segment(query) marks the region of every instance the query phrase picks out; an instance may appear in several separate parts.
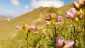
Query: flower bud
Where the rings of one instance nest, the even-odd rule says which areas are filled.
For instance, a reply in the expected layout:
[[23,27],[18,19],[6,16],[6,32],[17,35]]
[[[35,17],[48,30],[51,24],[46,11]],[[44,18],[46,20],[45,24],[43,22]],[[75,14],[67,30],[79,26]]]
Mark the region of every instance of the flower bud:
[[58,36],[56,40],[56,44],[57,48],[62,48],[63,43],[64,41],[62,37],[60,36]]
[[16,29],[19,30],[22,28],[20,26],[16,26]]
[[33,24],[32,23],[29,27],[30,30],[35,30],[36,28],[37,27]]
[[68,11],[66,13],[66,18],[69,19],[73,18],[75,16],[73,14]]
[[77,2],[73,2],[74,7],[79,9],[79,3]]
[[52,18],[52,19],[56,17],[56,14],[54,13],[52,13],[48,15]]
[[72,8],[68,11],[70,11],[70,13],[75,14],[76,13],[76,9],[74,8]]
[[72,48],[74,44],[74,41],[72,40],[68,40],[65,45],[64,47],[68,48]]
[[57,22],[63,21],[62,20],[62,16],[58,16],[57,18]]

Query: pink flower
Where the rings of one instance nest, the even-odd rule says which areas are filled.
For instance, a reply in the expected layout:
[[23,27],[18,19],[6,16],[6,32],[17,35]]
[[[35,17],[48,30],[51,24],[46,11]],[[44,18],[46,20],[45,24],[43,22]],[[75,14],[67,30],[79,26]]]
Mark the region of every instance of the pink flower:
[[80,11],[76,11],[76,9],[75,8],[71,8],[70,10],[66,12],[66,17],[67,19],[78,18],[82,18],[82,13],[81,15]]
[[66,12],[66,15],[67,19],[72,19],[70,18],[78,17],[78,14],[75,12],[77,12],[75,8],[71,8],[70,10]]
[[75,15],[76,13],[76,9],[74,8],[72,8],[68,11],[71,11],[69,12]]
[[73,18],[74,17],[72,13],[68,11],[66,13],[66,18],[69,19]]
[[20,26],[16,26],[16,29],[19,30],[20,30],[21,27]]
[[73,40],[68,40],[65,45],[65,47],[69,48],[73,48],[74,42]]
[[54,13],[50,13],[49,15],[50,19],[52,19],[56,17],[56,14]]
[[48,21],[49,21],[56,17],[56,14],[54,13],[50,13],[48,17],[48,18],[45,19]]
[[62,37],[60,36],[58,36],[56,40],[56,46],[59,48],[63,47],[62,46],[64,41]]
[[58,16],[57,18],[57,22],[63,21],[62,20],[62,16]]
[[73,2],[74,7],[79,8],[79,3],[77,2]]
[[77,10],[74,8],[72,8],[68,11],[74,16],[72,17],[77,17],[78,13],[77,15]]
[[36,28],[37,27],[33,24],[32,23],[29,27],[30,30],[35,30]]

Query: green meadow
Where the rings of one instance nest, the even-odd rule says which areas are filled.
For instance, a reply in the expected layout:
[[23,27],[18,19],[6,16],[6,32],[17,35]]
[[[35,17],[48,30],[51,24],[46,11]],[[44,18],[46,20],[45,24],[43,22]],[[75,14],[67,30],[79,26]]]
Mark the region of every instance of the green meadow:
[[[26,40],[26,34],[25,32],[27,31],[18,30],[17,31],[16,26],[24,26],[26,23],[29,27],[31,24],[35,24],[38,28],[38,25],[41,29],[38,31],[39,30],[30,31],[30,33],[28,33],[29,37],[27,38],[28,40],[28,48],[57,48],[59,47],[54,47],[55,42],[53,42],[55,39],[55,37],[57,38],[58,36],[62,36],[64,41],[65,42],[70,39],[72,40],[76,40],[75,41],[74,43],[76,44],[72,47],[75,48],[85,48],[85,42],[84,44],[85,40],[84,41],[85,37],[84,39],[85,36],[82,34],[85,34],[84,30],[85,30],[85,28],[83,28],[83,24],[82,26],[81,23],[76,21],[70,20],[66,18],[66,11],[67,11],[73,7],[73,4],[71,3],[69,4],[68,4],[60,8],[47,7],[43,7],[37,8],[29,12],[19,16],[19,17],[12,19],[8,22],[0,23],[0,48],[27,48]],[[54,25],[56,26],[56,33],[58,35],[54,37],[53,35],[54,35],[53,33],[55,29],[53,25],[54,24],[55,24],[55,20],[52,21],[52,25],[46,26],[45,25],[46,21],[45,19],[50,15],[47,15],[51,13],[55,13],[56,15],[56,17],[61,16],[62,16],[63,20],[62,23],[63,21],[63,23],[59,25]],[[66,48],[65,45],[65,43],[63,43],[63,47],[61,48]],[[84,15],[85,17],[85,13],[84,11]],[[38,34],[35,33],[38,32]],[[43,33],[44,31],[45,33],[45,34]],[[84,22],[84,17],[83,20]],[[84,8],[85,10],[85,7]]]

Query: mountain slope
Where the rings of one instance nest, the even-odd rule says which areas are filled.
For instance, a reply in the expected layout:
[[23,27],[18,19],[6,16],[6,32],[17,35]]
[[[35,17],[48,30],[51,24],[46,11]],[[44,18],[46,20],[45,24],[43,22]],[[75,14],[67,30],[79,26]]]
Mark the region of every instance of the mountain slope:
[[33,10],[33,11],[27,13],[19,16],[19,17],[16,18],[11,20],[11,21],[3,23],[4,24],[0,24],[0,48],[19,48],[21,47],[17,47],[21,44],[23,43],[21,42],[23,38],[24,41],[24,39],[23,32],[20,32],[15,29],[17,25],[29,24],[27,25],[29,25],[33,23],[40,26],[41,25],[42,27],[44,23],[44,19],[46,19],[43,17],[47,16],[47,14],[51,12],[55,12],[57,14],[55,15],[60,15],[65,16],[65,11],[72,7],[72,4],[69,4],[64,6],[60,8],[57,9],[55,8],[50,7],[52,8],[46,8],[48,7],[45,8],[41,7]]
[[68,4],[60,8],[59,9],[59,10],[64,12],[68,10],[72,7],[73,7],[72,3]]
[[[4,39],[5,37],[5,39],[12,36],[12,35],[16,34],[17,30],[15,29],[17,25],[29,24],[34,23],[40,18],[42,18],[44,15],[41,15],[41,12],[43,14],[48,12],[52,12],[50,10],[53,8],[46,8],[40,7],[42,8],[38,8],[28,13],[22,15],[16,18],[11,20],[10,22],[6,22],[5,24],[0,24],[0,39]],[[40,16],[41,16],[42,17],[40,17]],[[2,38],[2,36],[3,36],[3,37]]]
[[0,16],[0,23],[2,23],[10,21],[10,18],[9,18],[5,16]]
[[[62,7],[58,9],[54,8],[47,8],[49,7],[43,8],[44,7],[38,8],[28,13],[22,15],[16,18],[11,20],[10,22],[6,22],[5,24],[0,24],[0,39],[5,39],[12,36],[16,34],[17,30],[15,29],[17,25],[21,25],[26,24],[37,23],[35,22],[39,23],[38,20],[41,22],[43,22],[39,20],[42,20],[39,18],[43,18],[44,14],[51,12],[56,12],[57,10],[62,12],[62,14],[65,14],[65,11],[69,9],[71,6],[72,8],[72,4],[68,4],[68,5]],[[42,14],[43,14],[43,15],[42,16]],[[2,36],[3,36],[3,37],[2,38]]]

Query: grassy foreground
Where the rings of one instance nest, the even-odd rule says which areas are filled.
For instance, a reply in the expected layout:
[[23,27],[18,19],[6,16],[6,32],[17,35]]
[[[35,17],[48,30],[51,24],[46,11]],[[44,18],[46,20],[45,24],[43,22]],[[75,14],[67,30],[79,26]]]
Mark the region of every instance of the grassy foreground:
[[[68,27],[72,25],[70,25],[71,23],[71,21],[66,19],[65,15],[66,11],[70,9],[72,6],[72,4],[69,4],[65,6],[58,9],[54,8],[41,8],[43,7],[34,10],[30,12],[20,16],[21,17],[18,17],[14,19],[9,22],[7,22],[4,24],[0,24],[0,48],[25,48],[26,44],[26,40],[25,37],[26,37],[25,33],[22,32],[24,31],[18,31],[14,28],[18,25],[21,26],[21,25],[28,24],[29,25],[33,23],[37,26],[41,26],[43,28],[47,30],[42,30],[45,31],[46,31],[47,34],[45,35],[42,33],[41,33],[37,35],[33,32],[37,32],[35,31],[31,32],[28,39],[30,40],[28,42],[29,48],[40,48],[38,47],[43,48],[53,48],[53,45],[51,44],[55,44],[51,41],[49,41],[53,39],[52,36],[53,38],[53,34],[52,34],[54,31],[50,29],[53,29],[53,26],[49,26],[47,27],[44,25],[46,21],[45,22],[45,18],[49,15],[47,14],[54,12],[56,15],[57,16],[61,15],[62,16],[65,23],[62,25],[58,26],[57,33],[59,34],[57,35],[64,36],[63,38],[66,38],[64,42],[65,42],[69,39],[73,39],[74,41],[74,37],[73,32],[72,34],[70,31],[69,33]],[[81,30],[76,31],[79,32],[80,37],[81,39],[81,32],[80,34]],[[78,48],[78,47],[81,48],[83,45],[75,47]],[[73,22],[73,24],[74,24],[77,26],[79,25],[77,25],[75,23],[77,22]],[[74,31],[74,29],[70,27],[72,30],[72,32]],[[79,45],[81,45],[79,43],[81,42],[76,43]],[[79,27],[81,28],[76,28],[78,29],[82,28],[80,26]],[[64,28],[64,29],[61,28],[65,27]],[[41,32],[42,32],[42,31],[38,31]],[[39,40],[39,44],[38,42]]]

